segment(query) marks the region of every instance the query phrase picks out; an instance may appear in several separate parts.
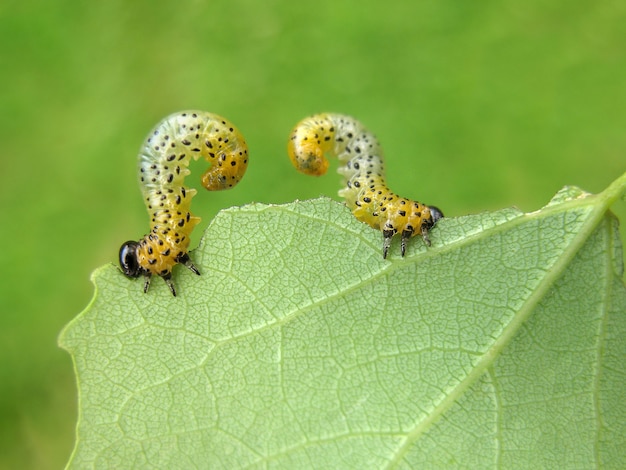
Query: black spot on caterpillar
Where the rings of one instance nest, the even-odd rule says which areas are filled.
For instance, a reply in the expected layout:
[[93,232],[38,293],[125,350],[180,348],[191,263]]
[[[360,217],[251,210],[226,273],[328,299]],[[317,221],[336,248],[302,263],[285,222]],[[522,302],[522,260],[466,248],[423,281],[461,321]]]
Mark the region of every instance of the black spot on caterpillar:
[[144,292],[148,291],[152,274],[164,279],[175,297],[177,293],[171,277],[173,267],[180,263],[199,275],[199,271],[192,263],[187,252],[192,231],[201,219],[190,213],[190,203],[197,190],[184,187],[184,179],[190,172],[188,168],[191,158],[197,159],[201,156],[212,165],[202,176],[202,185],[209,190],[219,190],[232,188],[240,181],[246,170],[248,162],[248,149],[244,138],[234,125],[221,116],[203,111],[185,111],[172,114],[161,121],[150,133],[144,142],[138,157],[139,180],[145,203],[151,218],[151,231],[139,241],[128,241],[121,246],[119,254],[120,265],[125,275],[134,278],[145,276]]
[[438,208],[400,197],[391,191],[386,184],[382,150],[375,136],[358,121],[349,116],[330,113],[323,113],[306,118],[298,123],[292,131],[288,145],[289,156],[294,166],[303,173],[317,176],[325,174],[328,168],[328,160],[324,157],[325,153],[338,157],[341,165],[337,171],[345,177],[345,187],[339,191],[356,218],[376,229],[381,229],[383,236],[383,258],[387,257],[392,237],[397,233],[401,233],[401,254],[404,256],[408,239],[417,234],[421,235],[425,243],[430,246],[429,231],[443,215]]

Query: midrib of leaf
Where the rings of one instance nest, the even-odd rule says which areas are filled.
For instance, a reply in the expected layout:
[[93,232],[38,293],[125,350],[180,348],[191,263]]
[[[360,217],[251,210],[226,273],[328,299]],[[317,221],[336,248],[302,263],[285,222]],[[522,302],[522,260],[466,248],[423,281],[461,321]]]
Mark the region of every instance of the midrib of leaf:
[[500,464],[502,457],[503,446],[501,445],[502,439],[502,422],[501,415],[502,401],[500,384],[496,377],[493,367],[489,367],[488,372],[490,376],[494,391],[494,397],[496,409],[495,437],[496,445],[494,468],[500,468]]
[[606,344],[605,340],[607,328],[607,318],[613,286],[614,273],[611,254],[614,252],[613,247],[614,239],[611,232],[611,224],[607,223],[605,229],[608,242],[610,245],[609,249],[605,252],[605,258],[604,265],[605,267],[603,292],[605,293],[604,300],[602,304],[603,309],[597,337],[595,366],[593,382],[593,404],[597,430],[594,445],[594,459],[597,466],[601,465],[601,460],[599,444],[604,426],[603,427],[601,416],[600,391],[600,383],[602,376],[602,366],[603,350],[602,346]]
[[[571,201],[572,205],[577,206],[591,204],[593,208],[580,230],[536,287],[525,303],[515,315],[500,336],[478,361],[474,367],[439,403],[431,412],[410,431],[400,443],[393,457],[385,468],[392,469],[398,466],[415,441],[421,437],[488,369],[499,356],[502,351],[515,336],[520,327],[524,324],[535,308],[552,286],[562,274],[576,254],[596,228],[600,220],[604,217],[608,207],[620,197],[626,184],[626,172],[608,187],[603,193],[586,198],[584,204],[577,200]],[[560,211],[570,203],[564,203],[557,206]],[[534,213],[543,216],[551,210]],[[600,409],[596,392],[596,410]],[[596,445],[596,461],[599,461],[598,454]],[[610,268],[610,253],[608,253],[609,260],[607,264]],[[604,311],[603,320],[607,317]],[[533,213],[526,217],[534,217]],[[598,202],[593,206],[593,200]],[[511,225],[507,222],[501,225]],[[511,222],[518,221],[521,217]]]

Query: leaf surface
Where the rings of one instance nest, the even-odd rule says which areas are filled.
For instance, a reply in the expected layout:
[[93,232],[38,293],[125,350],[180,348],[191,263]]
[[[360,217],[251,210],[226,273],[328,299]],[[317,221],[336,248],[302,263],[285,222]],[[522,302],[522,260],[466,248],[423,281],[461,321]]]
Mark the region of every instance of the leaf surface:
[[430,235],[434,246],[427,249],[417,237],[410,242],[405,259],[400,258],[397,240],[391,247],[391,259],[382,260],[380,233],[355,220],[343,205],[324,198],[278,206],[254,204],[221,212],[209,226],[192,257],[203,273],[199,278],[179,267],[174,274],[180,297],[173,298],[164,283],[155,278],[148,294],[142,294],[142,280],[129,281],[111,264],[94,272],[96,292],[91,304],[61,333],[60,344],[71,353],[76,369],[80,403],[76,445],[69,467],[252,468],[592,468],[626,467],[626,294],[617,222],[607,208],[624,192],[626,174],[600,195],[591,195],[573,187],[563,188],[544,209],[527,215],[513,209],[442,220]]

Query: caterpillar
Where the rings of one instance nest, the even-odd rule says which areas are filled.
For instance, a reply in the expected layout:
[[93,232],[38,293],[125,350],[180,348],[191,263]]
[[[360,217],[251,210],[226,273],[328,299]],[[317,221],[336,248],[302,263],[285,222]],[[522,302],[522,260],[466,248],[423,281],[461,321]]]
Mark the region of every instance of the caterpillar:
[[288,144],[288,154],[293,165],[302,173],[318,176],[325,174],[329,164],[325,154],[338,157],[340,164],[338,171],[344,178],[345,186],[339,192],[356,218],[374,228],[382,230],[383,240],[383,258],[387,257],[392,238],[397,233],[401,233],[401,255],[405,255],[407,241],[415,235],[420,234],[426,244],[430,247],[429,230],[443,217],[443,213],[436,207],[427,205],[401,197],[390,191],[386,183],[382,150],[375,136],[358,121],[350,116],[331,113],[322,113],[303,119],[293,129]]
[[220,190],[232,188],[240,181],[246,170],[248,162],[248,148],[243,136],[229,121],[218,115],[202,111],[184,111],[169,115],[156,125],[145,140],[138,155],[138,176],[145,203],[151,218],[150,232],[138,241],[126,241],[119,250],[119,262],[123,273],[130,278],[144,277],[144,294],[148,291],[152,275],[159,275],[166,283],[174,297],[177,291],[171,278],[173,266],[180,263],[199,276],[199,271],[192,262],[187,251],[192,230],[200,222],[200,218],[190,214],[190,203],[197,191],[184,186],[184,179],[190,172],[188,168],[191,158],[197,159],[201,156],[212,165],[202,176],[202,185],[209,190]]

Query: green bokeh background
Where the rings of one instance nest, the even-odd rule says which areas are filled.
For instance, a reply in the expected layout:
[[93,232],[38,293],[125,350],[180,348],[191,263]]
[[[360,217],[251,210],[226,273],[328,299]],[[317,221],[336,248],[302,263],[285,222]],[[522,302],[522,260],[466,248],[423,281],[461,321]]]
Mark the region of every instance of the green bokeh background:
[[[528,212],[540,208],[563,185],[572,184],[597,193],[626,170],[626,2],[573,1],[422,1],[320,0],[316,2],[237,0],[159,2],[110,0],[103,2],[5,0],[0,6],[0,136],[1,140],[0,229],[4,274],[0,289],[0,468],[59,468],[66,462],[72,447],[76,412],[76,393],[70,357],[55,345],[59,329],[84,308],[94,292],[88,276],[94,268],[116,260],[119,243],[145,234],[149,223],[135,178],[136,153],[147,132],[166,114],[189,107],[220,113],[234,122],[246,136],[251,152],[250,166],[242,184],[233,190],[214,195],[201,191],[192,204],[194,212],[203,217],[203,225],[194,234],[194,242],[219,209],[253,201],[276,203],[337,193],[339,175],[315,179],[295,173],[285,154],[286,141],[291,127],[301,118],[317,111],[335,111],[354,115],[376,133],[386,151],[389,184],[397,193],[439,206],[449,217],[515,205]],[[624,219],[626,208],[622,202],[614,210]],[[189,183],[198,187],[195,171]]]

